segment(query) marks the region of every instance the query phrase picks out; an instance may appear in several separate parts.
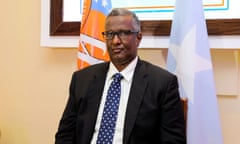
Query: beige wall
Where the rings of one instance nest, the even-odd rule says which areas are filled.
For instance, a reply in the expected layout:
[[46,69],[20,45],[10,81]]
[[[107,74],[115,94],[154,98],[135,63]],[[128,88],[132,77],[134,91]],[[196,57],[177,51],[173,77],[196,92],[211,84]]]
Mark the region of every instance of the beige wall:
[[[69,82],[71,77],[71,73],[76,69],[76,49],[53,49],[40,47],[40,1],[32,0],[7,0],[1,1],[0,10],[0,16],[1,20],[0,27],[0,75],[0,144],[53,144],[54,140],[54,135],[56,131],[58,123],[67,99]],[[219,96],[218,98],[224,141],[227,144],[238,144],[240,140],[239,133],[240,127],[239,123],[240,119],[240,109],[239,90],[236,96]],[[166,50],[141,50],[140,54],[142,58],[150,60],[155,63],[164,66],[164,59],[159,57],[159,54],[166,54]],[[213,50],[212,54],[215,61],[220,61],[215,57],[219,57],[219,50]],[[215,70],[221,70],[221,65],[215,65]],[[231,82],[226,86],[231,87]],[[217,77],[222,83],[221,77]],[[239,57],[236,62],[240,61]],[[233,53],[230,50],[230,55]],[[235,75],[235,78],[240,78]]]

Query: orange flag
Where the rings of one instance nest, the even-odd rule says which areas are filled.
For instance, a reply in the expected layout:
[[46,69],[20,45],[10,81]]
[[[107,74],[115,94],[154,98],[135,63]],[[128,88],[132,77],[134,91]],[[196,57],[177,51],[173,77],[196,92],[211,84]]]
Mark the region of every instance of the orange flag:
[[105,21],[106,16],[111,9],[111,0],[85,0],[84,3],[83,11],[83,15],[80,30],[80,38],[78,52],[78,60],[77,58],[78,69],[81,69],[90,65],[110,60],[109,59],[104,39],[101,33],[104,31],[104,27]]

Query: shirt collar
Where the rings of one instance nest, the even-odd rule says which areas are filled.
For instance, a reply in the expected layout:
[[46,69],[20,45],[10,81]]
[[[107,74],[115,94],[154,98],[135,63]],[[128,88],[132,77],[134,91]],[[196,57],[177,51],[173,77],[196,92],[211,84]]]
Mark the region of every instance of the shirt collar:
[[[138,59],[137,55],[130,64],[120,72],[122,74],[123,78],[129,82],[130,82],[133,76],[134,71],[137,64]],[[107,78],[108,80],[111,79],[114,74],[119,73],[119,72],[115,66],[114,66],[112,62],[110,62],[109,70],[108,73]]]

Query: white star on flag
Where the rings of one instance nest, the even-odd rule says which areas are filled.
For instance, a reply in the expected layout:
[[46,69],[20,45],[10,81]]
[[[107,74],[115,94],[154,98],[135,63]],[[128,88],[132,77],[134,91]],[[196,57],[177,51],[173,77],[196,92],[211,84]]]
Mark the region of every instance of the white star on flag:
[[102,6],[105,7],[108,5],[107,1],[106,0],[102,0]]
[[179,46],[173,43],[170,44],[171,49],[170,50],[171,54],[172,53],[176,60],[178,60],[176,67],[175,72],[179,78],[180,83],[182,84],[183,88],[187,95],[186,97],[188,97],[191,102],[193,102],[194,94],[194,81],[195,73],[201,71],[205,70],[212,69],[212,63],[205,59],[205,58],[198,55],[193,48],[194,46],[195,48],[196,40],[196,25],[193,25],[193,26],[190,30],[186,35],[182,42]]

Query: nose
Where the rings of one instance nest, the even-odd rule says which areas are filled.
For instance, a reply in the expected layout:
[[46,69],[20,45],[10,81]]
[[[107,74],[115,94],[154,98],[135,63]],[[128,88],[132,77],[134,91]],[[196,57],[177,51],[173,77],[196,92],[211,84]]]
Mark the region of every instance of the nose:
[[113,43],[120,43],[121,41],[121,40],[118,34],[114,34],[112,40]]

